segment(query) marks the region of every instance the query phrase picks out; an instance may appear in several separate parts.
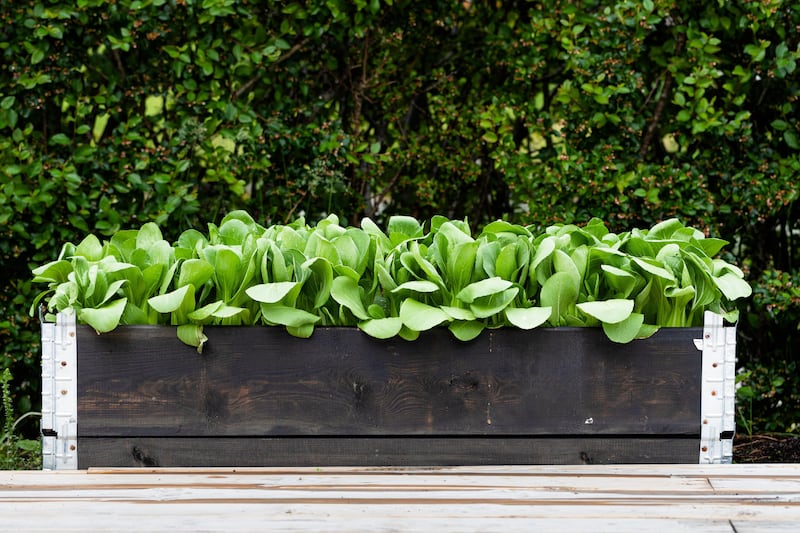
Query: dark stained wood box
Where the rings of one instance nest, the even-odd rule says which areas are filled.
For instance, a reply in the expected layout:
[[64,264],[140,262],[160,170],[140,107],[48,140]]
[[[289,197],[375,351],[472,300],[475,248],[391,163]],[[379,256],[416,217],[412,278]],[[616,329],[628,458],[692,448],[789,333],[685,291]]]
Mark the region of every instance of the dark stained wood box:
[[[43,361],[52,365],[54,386],[45,386],[43,427],[47,426],[47,405],[73,395],[76,409],[72,418],[55,413],[44,437],[55,437],[54,468],[59,456],[74,468],[142,466],[275,466],[641,463],[697,463],[701,453],[703,360],[695,340],[703,337],[703,328],[662,329],[653,337],[623,345],[610,342],[600,329],[578,328],[485,331],[478,339],[464,344],[445,330],[428,331],[416,341],[376,340],[352,328],[318,328],[310,339],[296,339],[277,327],[206,327],[208,341],[202,354],[179,342],[172,327],[133,326],[98,335],[88,327],[66,323],[65,330],[43,331],[43,344],[54,338]],[[73,365],[74,378],[58,374]],[[74,363],[67,354],[78,354]]]

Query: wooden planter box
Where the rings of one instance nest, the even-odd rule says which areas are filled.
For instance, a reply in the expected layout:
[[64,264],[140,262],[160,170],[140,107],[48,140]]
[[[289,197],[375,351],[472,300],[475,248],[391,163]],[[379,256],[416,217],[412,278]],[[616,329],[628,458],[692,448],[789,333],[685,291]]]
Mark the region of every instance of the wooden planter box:
[[610,343],[600,329],[574,328],[487,331],[470,343],[457,342],[446,330],[429,332],[416,341],[376,340],[352,328],[318,328],[311,339],[296,339],[277,327],[206,327],[209,340],[202,355],[178,341],[174,327],[134,326],[99,335],[86,326],[76,326],[73,315],[59,314],[56,324],[43,324],[43,426],[45,468],[219,466],[433,465],[727,462],[732,456],[735,341],[735,328],[723,327],[721,318],[708,312],[704,328],[663,329],[651,338],[624,345]]

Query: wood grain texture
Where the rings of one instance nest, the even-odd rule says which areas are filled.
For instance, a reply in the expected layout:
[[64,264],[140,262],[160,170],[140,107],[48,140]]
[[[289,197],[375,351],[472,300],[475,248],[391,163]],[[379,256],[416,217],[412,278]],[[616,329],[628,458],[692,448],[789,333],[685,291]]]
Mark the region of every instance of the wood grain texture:
[[699,451],[698,439],[641,437],[537,438],[472,437],[463,436],[444,437],[394,437],[349,437],[201,438],[137,437],[115,438],[78,438],[78,468],[102,466],[129,467],[227,466],[232,467],[276,466],[409,466],[539,464],[618,464],[697,463]]
[[88,437],[317,436],[441,435],[531,436],[542,435],[699,435],[701,359],[691,340],[700,336],[700,329],[663,329],[651,338],[624,345],[610,343],[598,329],[491,330],[470,343],[460,343],[446,331],[431,331],[413,344],[402,340],[378,341],[350,328],[319,328],[310,339],[295,339],[279,328],[206,327],[209,341],[202,356],[176,339],[173,328],[126,327],[98,336],[85,327],[78,327],[78,403],[79,435]]
[[643,531],[709,533],[763,533],[796,531],[800,518],[800,465],[596,465],[521,467],[378,468],[140,469],[93,470],[78,472],[0,472],[0,509],[4,531],[48,531],[170,531],[308,531],[387,532],[410,531],[463,532],[527,532],[531,531],[639,533]]

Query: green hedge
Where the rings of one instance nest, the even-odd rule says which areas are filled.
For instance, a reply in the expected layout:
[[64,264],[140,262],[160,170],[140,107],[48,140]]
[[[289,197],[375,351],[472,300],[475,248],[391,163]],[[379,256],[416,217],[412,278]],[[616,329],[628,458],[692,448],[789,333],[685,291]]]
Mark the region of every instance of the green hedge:
[[[767,269],[797,271],[797,176],[800,171],[798,51],[799,12],[786,2],[604,1],[533,3],[521,1],[416,2],[407,0],[317,0],[312,2],[223,0],[0,0],[3,35],[0,39],[0,258],[5,275],[0,296],[2,361],[17,377],[18,409],[28,410],[38,396],[37,360],[38,322],[25,316],[32,297],[30,267],[54,259],[62,243],[89,232],[105,235],[155,220],[170,239],[201,220],[213,220],[234,209],[245,208],[264,224],[285,223],[302,214],[314,220],[335,212],[353,224],[366,215],[380,222],[390,215],[468,217],[475,225],[499,218],[541,226],[600,218],[619,231],[675,217],[735,243],[731,257],[755,280]],[[777,356],[743,323],[742,361],[767,361]]]

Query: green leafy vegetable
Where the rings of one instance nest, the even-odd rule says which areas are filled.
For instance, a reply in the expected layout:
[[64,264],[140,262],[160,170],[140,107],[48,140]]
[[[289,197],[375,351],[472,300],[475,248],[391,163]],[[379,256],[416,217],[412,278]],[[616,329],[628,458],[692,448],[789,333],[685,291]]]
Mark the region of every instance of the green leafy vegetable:
[[601,327],[612,342],[628,342],[651,335],[660,327],[701,326],[705,311],[713,311],[732,321],[737,319],[736,301],[752,294],[741,269],[715,256],[726,243],[670,218],[649,229],[636,229],[620,234],[610,233],[601,220],[593,219],[585,225],[553,225],[538,233],[532,228],[496,220],[474,236],[466,221],[434,217],[427,225],[407,216],[390,217],[385,232],[368,218],[359,227],[342,227],[334,214],[311,227],[301,218],[287,225],[262,226],[243,210],[226,215],[218,226],[209,223],[206,234],[194,229],[183,232],[174,244],[167,243],[156,223],[146,223],[137,230],[120,230],[105,242],[90,234],[78,244],[65,243],[57,259],[33,269],[33,281],[47,285],[32,303],[31,314],[41,302],[51,311],[75,310],[79,321],[102,333],[127,324],[169,324],[178,326],[178,338],[201,351],[207,339],[202,330],[205,325],[281,325],[297,337],[309,337],[317,326],[358,326],[365,334],[381,339],[397,337],[413,341],[422,331],[445,326],[461,341],[472,340],[485,329],[507,326],[529,330],[544,325]]

